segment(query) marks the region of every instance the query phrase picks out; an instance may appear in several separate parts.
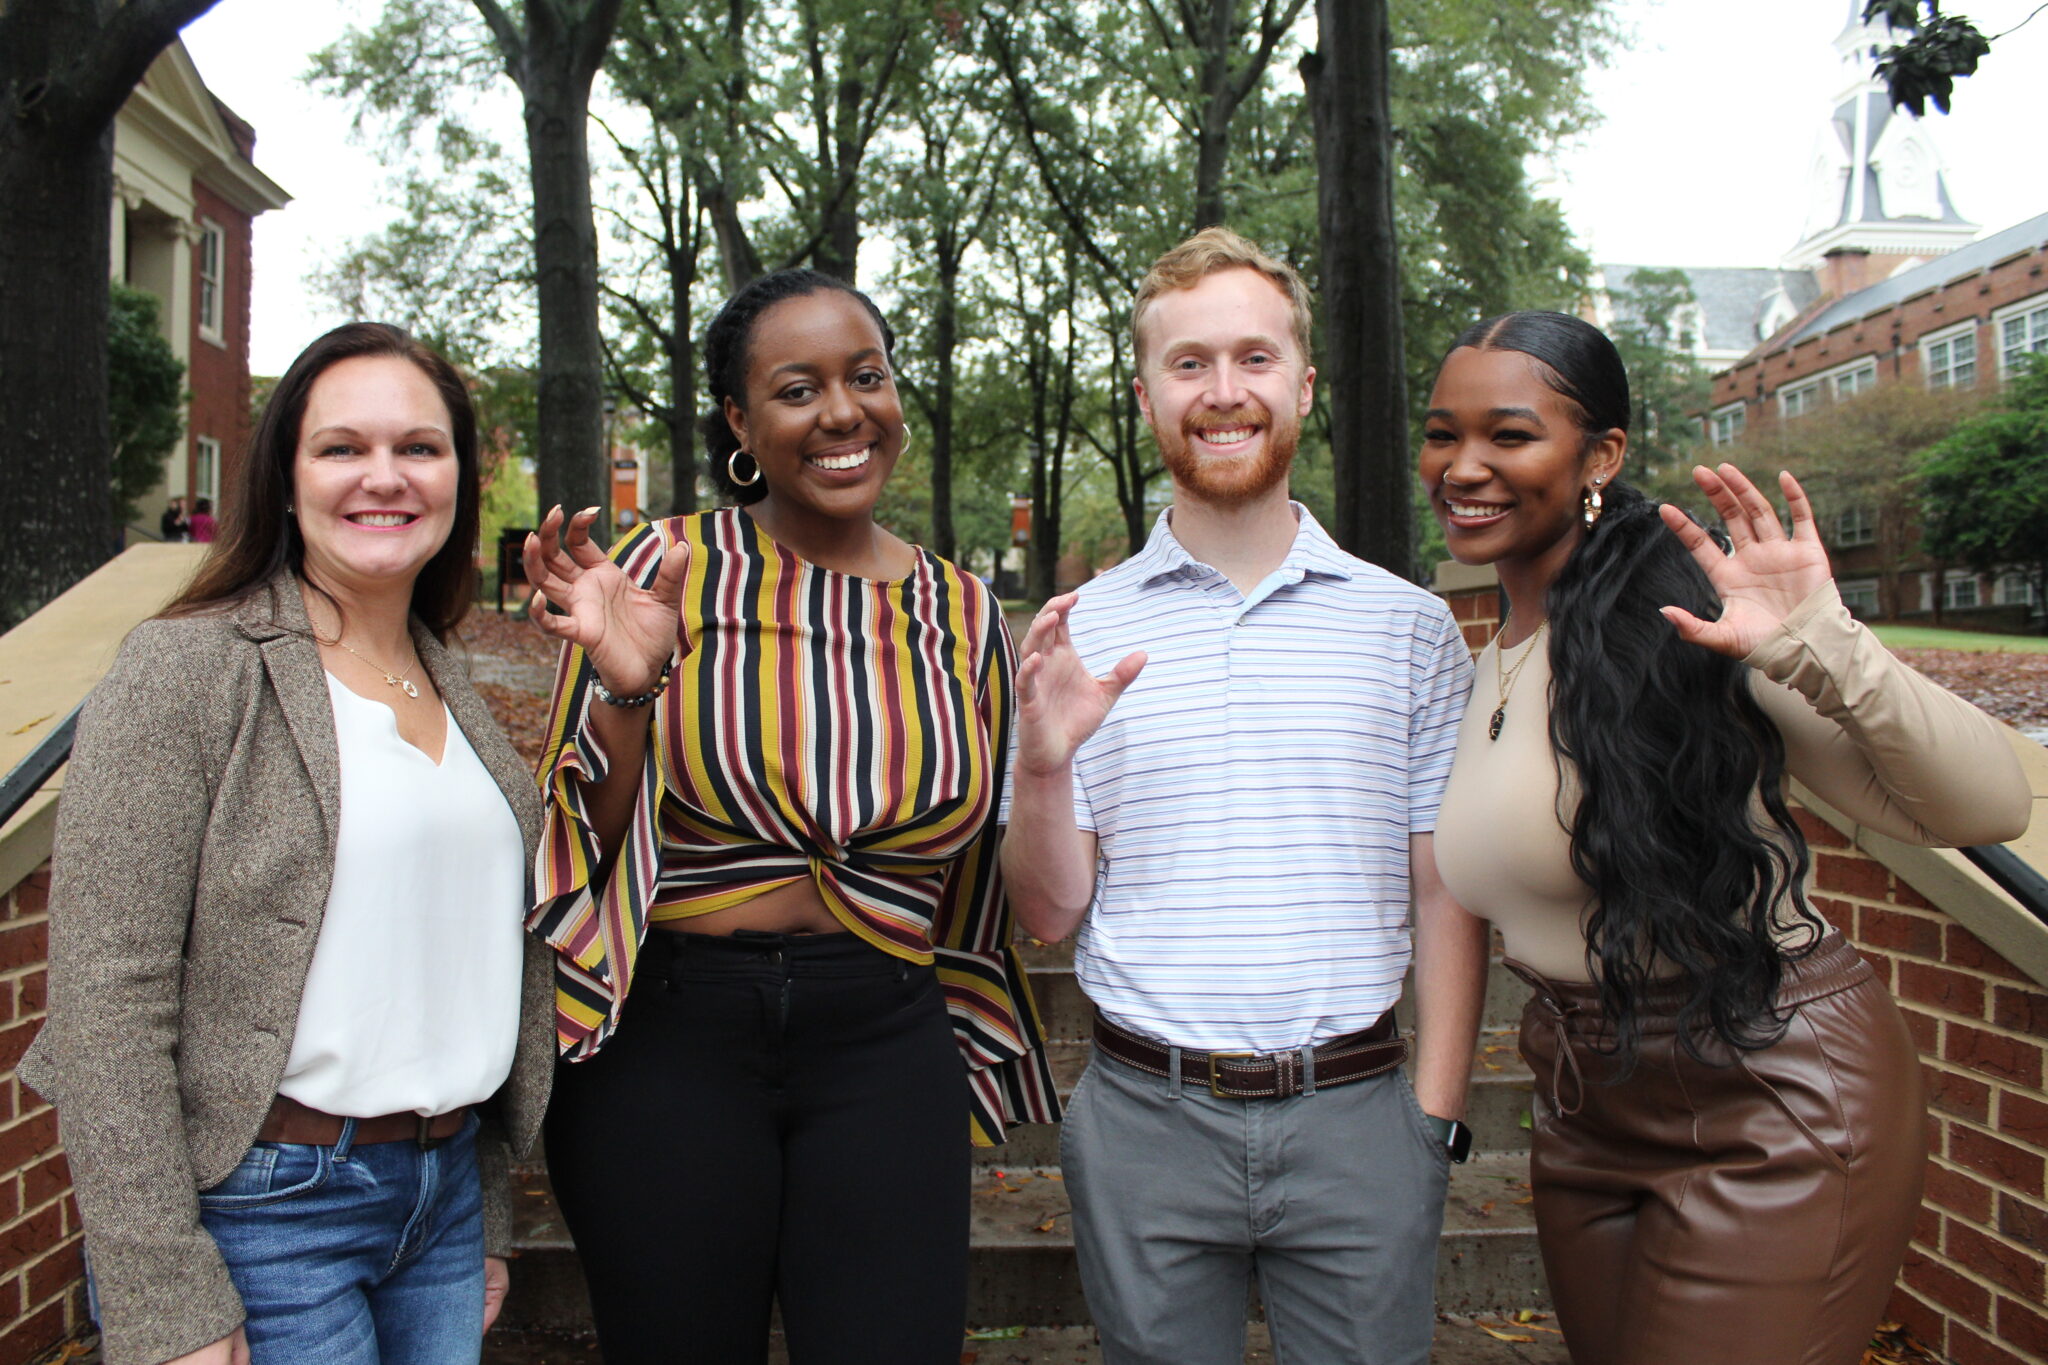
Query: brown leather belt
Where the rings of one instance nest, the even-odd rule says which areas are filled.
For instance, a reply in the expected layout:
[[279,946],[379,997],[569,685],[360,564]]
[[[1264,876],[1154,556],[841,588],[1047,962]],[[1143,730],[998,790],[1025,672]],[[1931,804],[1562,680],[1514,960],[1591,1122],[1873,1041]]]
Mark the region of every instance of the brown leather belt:
[[[353,1144],[372,1144],[411,1140],[425,1149],[460,1133],[469,1112],[466,1107],[445,1114],[428,1117],[408,1112],[356,1119]],[[339,1143],[345,1119],[312,1108],[280,1094],[273,1101],[256,1137],[260,1141],[329,1146]]]
[[[1305,1093],[1304,1070],[1298,1050],[1270,1054],[1180,1051],[1180,1077],[1184,1085],[1205,1088],[1216,1097],[1249,1099],[1286,1098]],[[1367,1029],[1327,1041],[1313,1048],[1313,1087],[1317,1089],[1349,1083],[1387,1072],[1402,1064],[1407,1054],[1407,1041],[1400,1036],[1392,1009]],[[1094,1028],[1094,1045],[1109,1057],[1154,1076],[1169,1077],[1169,1049],[1121,1028],[1098,1016]]]

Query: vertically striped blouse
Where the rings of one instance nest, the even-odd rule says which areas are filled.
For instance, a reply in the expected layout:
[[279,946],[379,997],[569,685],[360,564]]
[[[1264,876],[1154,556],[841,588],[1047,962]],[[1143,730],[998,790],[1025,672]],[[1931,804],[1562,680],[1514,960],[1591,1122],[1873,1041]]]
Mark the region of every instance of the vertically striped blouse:
[[587,822],[582,781],[602,781],[609,762],[587,722],[594,673],[580,649],[564,649],[541,771],[549,799],[536,871],[538,904],[529,925],[557,950],[557,1030],[564,1056],[587,1060],[616,1028],[648,922],[719,910],[807,876],[841,924],[882,951],[918,963],[936,962],[974,1093],[973,1140],[999,1142],[1008,1123],[1053,1121],[1058,1107],[1025,974],[1010,943],[1012,923],[999,883],[996,815],[1004,781],[1014,659],[995,599],[977,579],[923,551],[903,581],[861,580],[807,563],[773,541],[741,508],[646,524],[621,540],[612,553],[630,579],[650,585],[670,544],[686,546],[677,663],[670,688],[654,706],[654,728],[632,818],[608,878],[591,883],[607,855]]

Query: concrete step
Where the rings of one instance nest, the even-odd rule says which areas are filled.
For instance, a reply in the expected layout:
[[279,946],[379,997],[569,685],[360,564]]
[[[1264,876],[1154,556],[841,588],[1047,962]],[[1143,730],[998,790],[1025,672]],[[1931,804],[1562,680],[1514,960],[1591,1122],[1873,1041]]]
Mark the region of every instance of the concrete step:
[[[969,1314],[971,1323],[1041,1325],[1086,1323],[1089,1319],[1075,1265],[1068,1198],[1058,1169],[1006,1167],[977,1171],[973,1190]],[[1440,1310],[1465,1313],[1548,1304],[1529,1208],[1525,1155],[1489,1153],[1453,1170],[1438,1261],[1437,1291]],[[517,1186],[515,1241],[520,1251],[504,1322],[510,1330],[587,1332],[588,1305],[573,1249],[543,1172],[529,1170]]]
[[[1430,1365],[1569,1365],[1569,1357],[1551,1319],[1545,1314],[1526,1324],[1503,1314],[1474,1320],[1454,1315],[1439,1318]],[[1082,1327],[1002,1327],[982,1330],[963,1341],[960,1365],[1102,1365],[1103,1357],[1092,1328]],[[482,1365],[596,1365],[599,1357],[590,1337],[496,1331],[485,1341]],[[1264,1323],[1248,1323],[1245,1365],[1274,1365],[1275,1359]],[[779,1333],[772,1336],[767,1365],[788,1365],[788,1355]]]

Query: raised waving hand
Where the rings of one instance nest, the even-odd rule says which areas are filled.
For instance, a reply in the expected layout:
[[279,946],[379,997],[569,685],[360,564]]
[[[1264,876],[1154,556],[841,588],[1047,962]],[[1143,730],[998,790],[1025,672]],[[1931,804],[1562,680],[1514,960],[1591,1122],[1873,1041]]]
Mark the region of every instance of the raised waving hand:
[[1020,647],[1022,658],[1016,681],[1018,704],[1018,768],[1042,775],[1066,766],[1079,746],[1096,731],[1122,693],[1138,675],[1147,658],[1141,650],[1126,656],[1103,678],[1089,674],[1073,645],[1066,619],[1077,598],[1073,592],[1051,598],[1034,619]]
[[1722,463],[1716,471],[1696,466],[1693,478],[1721,516],[1733,547],[1727,555],[1678,508],[1665,503],[1659,514],[1700,565],[1723,604],[1720,620],[1708,622],[1675,605],[1660,608],[1685,640],[1737,658],[1746,656],[1801,603],[1830,580],[1831,574],[1809,499],[1791,473],[1781,472],[1778,479],[1791,517],[1792,533],[1788,538],[1770,501],[1732,464]]
[[524,543],[522,556],[528,579],[545,601],[562,609],[562,615],[543,610],[538,602],[532,616],[546,633],[582,648],[607,689],[620,696],[634,696],[653,687],[678,645],[680,583],[688,554],[671,546],[650,589],[637,586],[588,536],[598,509],[587,509],[565,519],[558,504]]

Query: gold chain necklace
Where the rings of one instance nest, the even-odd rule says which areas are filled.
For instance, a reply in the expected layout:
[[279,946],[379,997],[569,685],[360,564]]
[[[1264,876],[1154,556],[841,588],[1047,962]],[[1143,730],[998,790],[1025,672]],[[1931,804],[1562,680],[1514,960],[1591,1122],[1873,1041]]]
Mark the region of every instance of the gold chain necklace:
[[419,688],[408,678],[409,668],[402,673],[394,674],[390,671],[340,640],[335,640],[337,645],[364,662],[382,675],[386,683],[402,690],[407,696],[415,699],[420,696]]
[[[1491,715],[1488,728],[1489,741],[1497,741],[1504,723],[1505,710],[1511,693],[1520,672],[1534,654],[1536,645],[1547,626],[1547,617],[1538,624],[1525,646],[1523,654],[1511,668],[1503,668],[1501,660],[1504,652],[1496,647],[1496,667],[1499,691],[1498,704]],[[1508,627],[1505,620],[1495,642],[1496,646]]]

